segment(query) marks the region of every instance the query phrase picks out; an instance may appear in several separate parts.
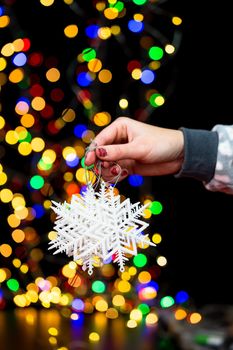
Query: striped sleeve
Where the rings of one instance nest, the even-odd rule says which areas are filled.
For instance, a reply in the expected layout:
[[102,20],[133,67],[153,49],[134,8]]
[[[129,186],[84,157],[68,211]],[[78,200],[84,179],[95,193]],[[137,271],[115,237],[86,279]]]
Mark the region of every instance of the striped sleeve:
[[214,191],[218,191],[230,194],[233,194],[233,125],[221,125],[219,124],[214,126],[213,131],[218,133],[218,140],[217,159],[214,174],[212,179],[208,182],[203,182],[207,190]]

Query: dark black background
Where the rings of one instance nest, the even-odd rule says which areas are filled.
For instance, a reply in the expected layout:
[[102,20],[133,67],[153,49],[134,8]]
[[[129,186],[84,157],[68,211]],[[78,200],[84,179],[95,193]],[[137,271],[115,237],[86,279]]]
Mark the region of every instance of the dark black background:
[[[172,293],[177,290],[183,289],[187,290],[197,304],[202,305],[208,303],[232,303],[233,288],[231,284],[233,259],[231,239],[232,234],[233,196],[221,193],[214,193],[206,190],[203,184],[191,179],[176,179],[172,176],[151,178],[152,190],[157,200],[161,200],[164,205],[164,212],[153,222],[153,229],[158,225],[163,236],[163,242],[160,247],[160,252],[168,258],[168,264],[161,275],[166,291]],[[216,124],[232,124],[232,83],[233,73],[231,48],[232,42],[233,27],[229,2],[225,1],[220,2],[207,0],[203,2],[191,1],[168,0],[162,7],[183,18],[182,29],[182,44],[172,63],[175,74],[172,82],[174,88],[164,106],[152,113],[147,122],[164,127],[177,128],[181,126],[192,128],[210,129]],[[65,15],[51,8],[46,9],[47,17],[45,17],[45,9],[37,5],[31,5],[25,1],[17,1],[14,6],[15,14],[24,29],[34,35],[34,42],[45,51],[55,54],[63,52],[66,59],[72,58],[73,52],[66,49],[65,42],[58,42],[55,35],[47,31],[56,20],[64,27],[66,20]],[[123,183],[122,188],[127,191],[128,196],[134,195],[131,188]],[[51,48],[51,38],[54,45]]]

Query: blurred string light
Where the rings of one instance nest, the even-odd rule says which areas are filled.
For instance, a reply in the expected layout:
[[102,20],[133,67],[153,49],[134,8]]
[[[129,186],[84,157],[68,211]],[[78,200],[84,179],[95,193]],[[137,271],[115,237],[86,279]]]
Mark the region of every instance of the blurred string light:
[[[174,296],[161,296],[158,280],[163,268],[167,263],[166,258],[160,255],[151,255],[150,250],[138,254],[133,260],[133,264],[122,273],[112,264],[113,257],[100,268],[98,258],[95,263],[99,268],[93,279],[86,278],[81,269],[81,261],[68,262],[49,255],[42,244],[55,238],[56,232],[49,230],[55,218],[50,210],[52,200],[70,200],[72,195],[85,192],[87,177],[94,178],[93,166],[86,168],[84,164],[85,149],[95,137],[95,132],[112,122],[112,113],[101,100],[98,91],[106,85],[110,90],[119,76],[110,63],[110,57],[104,57],[105,46],[114,39],[126,54],[122,89],[116,99],[121,114],[131,112],[137,118],[147,117],[166,102],[166,95],[158,91],[157,84],[162,77],[159,73],[160,68],[177,52],[179,41],[177,37],[182,19],[166,13],[171,39],[166,38],[158,31],[154,32],[149,29],[145,19],[145,13],[159,6],[159,2],[142,0],[124,1],[94,1],[91,6],[95,17],[84,17],[85,9],[72,0],[64,0],[63,8],[64,12],[73,11],[77,16],[77,20],[65,24],[62,33],[68,44],[72,43],[76,48],[76,57],[65,73],[61,66],[62,57],[53,56],[49,58],[43,51],[43,47],[35,50],[33,46],[33,37],[25,35],[17,25],[14,13],[14,5],[0,5],[0,29],[1,33],[0,62],[0,81],[1,91],[11,97],[10,105],[0,104],[0,201],[3,214],[0,218],[4,233],[1,237],[0,246],[1,265],[0,270],[0,310],[12,303],[20,309],[39,304],[43,308],[59,308],[61,315],[79,323],[82,314],[91,314],[97,311],[103,314],[107,320],[118,318],[120,314],[127,315],[126,327],[135,328],[143,322],[149,327],[156,326],[159,319],[159,308],[171,308],[177,320],[185,319],[192,324],[199,321],[198,314],[191,317],[188,306],[191,297],[184,291],[180,291]],[[149,193],[141,201],[150,204],[144,213],[145,220],[162,213],[163,205]],[[133,110],[132,97],[127,93],[135,83],[143,92],[142,105]],[[138,175],[131,175],[128,179],[130,187],[140,187],[145,179]],[[62,84],[67,74],[68,84],[72,90],[73,100],[67,102],[67,92]],[[139,42],[140,57],[132,54],[129,40]],[[56,0],[40,0],[40,5],[51,10],[55,9]],[[57,330],[49,329],[50,343],[56,345]],[[154,233],[151,240],[158,245],[162,240],[162,234]],[[99,342],[99,333],[94,332],[89,335],[90,342]],[[53,265],[58,272],[50,273],[40,266]],[[149,247],[138,247],[142,250]],[[116,59],[118,66],[122,64]]]

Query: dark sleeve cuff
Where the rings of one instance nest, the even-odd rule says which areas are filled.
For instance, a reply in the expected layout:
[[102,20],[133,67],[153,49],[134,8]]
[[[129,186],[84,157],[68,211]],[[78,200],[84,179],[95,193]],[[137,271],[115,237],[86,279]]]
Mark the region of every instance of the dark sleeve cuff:
[[184,138],[184,161],[181,169],[179,173],[175,174],[175,177],[191,177],[196,179],[207,183],[211,180],[214,175],[216,165],[218,146],[218,133],[214,131],[201,130],[197,129],[179,128],[183,132]]

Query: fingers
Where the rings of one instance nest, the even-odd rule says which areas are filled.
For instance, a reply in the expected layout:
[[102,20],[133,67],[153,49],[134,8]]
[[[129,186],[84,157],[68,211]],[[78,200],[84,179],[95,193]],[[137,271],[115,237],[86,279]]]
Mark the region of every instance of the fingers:
[[[112,163],[108,163],[108,166],[106,167],[105,168],[106,164],[101,163],[101,177],[106,181],[111,183],[115,183],[116,182],[121,181],[127,177],[129,173],[127,169],[126,168],[122,168],[120,164],[114,163],[110,162]],[[106,163],[108,162],[103,162]]]
[[102,130],[95,138],[95,143],[96,143],[98,148],[99,147],[105,145],[111,145],[111,144],[127,142],[128,140],[128,133],[127,129],[126,120],[128,118],[124,118],[120,117],[121,118],[118,118],[113,122]]

